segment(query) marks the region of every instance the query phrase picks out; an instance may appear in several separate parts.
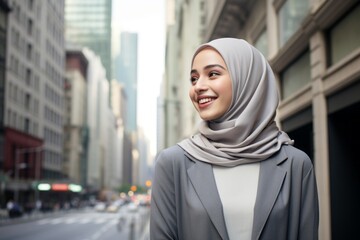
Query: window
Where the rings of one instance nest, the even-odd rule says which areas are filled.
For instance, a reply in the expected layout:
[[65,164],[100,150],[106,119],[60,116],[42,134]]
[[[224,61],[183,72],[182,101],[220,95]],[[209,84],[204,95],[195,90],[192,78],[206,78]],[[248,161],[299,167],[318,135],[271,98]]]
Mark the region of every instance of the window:
[[310,71],[310,55],[309,51],[307,51],[281,73],[281,81],[282,99],[285,99],[298,90],[303,87],[310,82],[311,78]]
[[32,46],[33,45],[29,44],[27,46],[27,59],[30,60],[31,60],[32,54]]
[[31,81],[32,75],[31,69],[27,68],[26,71],[26,79],[25,77],[26,81],[26,83],[29,87],[31,85]]
[[350,53],[354,50],[360,47],[360,30],[359,26],[360,18],[360,5],[357,5],[352,11],[336,24],[329,30],[330,46],[329,45],[330,51],[330,55],[329,64],[331,65],[337,62]]
[[302,22],[307,15],[309,11],[309,0],[286,0],[280,8],[278,13],[279,29],[279,42],[281,48],[300,27]]
[[33,23],[31,19],[28,19],[28,26],[27,24],[28,29],[27,27],[28,35],[30,35],[31,37],[33,30]]
[[26,93],[25,98],[25,108],[28,110],[30,110],[31,102],[31,97],[29,93]]
[[26,133],[30,133],[30,120],[27,118],[25,118],[24,125],[24,130]]
[[267,36],[267,32],[265,29],[259,36],[256,40],[254,44],[255,48],[257,48],[267,59],[268,55],[268,45]]

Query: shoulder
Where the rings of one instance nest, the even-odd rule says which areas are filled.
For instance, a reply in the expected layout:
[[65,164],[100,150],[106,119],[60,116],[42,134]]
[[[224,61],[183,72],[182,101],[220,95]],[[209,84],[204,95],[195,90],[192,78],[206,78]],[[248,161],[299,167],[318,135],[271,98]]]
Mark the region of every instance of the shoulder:
[[164,167],[170,167],[174,165],[175,164],[179,164],[186,158],[185,153],[185,152],[180,146],[176,145],[173,146],[165,149],[164,149],[159,152],[158,153],[155,158],[155,166],[160,165]]
[[304,172],[308,172],[312,170],[313,168],[313,164],[311,160],[307,154],[303,151],[293,146],[289,145],[283,145],[281,152],[283,150],[287,157],[287,162],[291,163],[292,168],[302,169]]

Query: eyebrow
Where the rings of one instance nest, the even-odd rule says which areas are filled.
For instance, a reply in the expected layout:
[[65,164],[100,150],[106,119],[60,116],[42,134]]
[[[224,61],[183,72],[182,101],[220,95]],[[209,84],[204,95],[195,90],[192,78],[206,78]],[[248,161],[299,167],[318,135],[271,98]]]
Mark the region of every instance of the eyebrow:
[[[216,64],[212,64],[208,65],[203,68],[204,70],[215,67],[219,67],[225,70],[226,70],[222,65]],[[190,73],[196,73],[197,71],[198,70],[192,69]]]

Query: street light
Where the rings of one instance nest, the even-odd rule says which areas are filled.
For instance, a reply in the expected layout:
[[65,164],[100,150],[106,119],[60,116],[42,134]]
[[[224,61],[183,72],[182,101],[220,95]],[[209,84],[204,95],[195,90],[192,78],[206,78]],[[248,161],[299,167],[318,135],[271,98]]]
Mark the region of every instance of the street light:
[[[19,158],[20,154],[27,153],[36,153],[35,164],[36,164],[35,173],[35,179],[38,179],[39,177],[40,169],[40,161],[39,163],[40,158],[38,158],[38,153],[39,153],[43,150],[43,146],[38,146],[40,147],[24,148],[19,148],[15,150],[15,177],[16,185],[14,194],[14,198],[15,202],[18,202],[19,190],[19,170],[22,169],[26,168],[26,164],[24,163],[19,163]],[[36,201],[38,197],[38,195],[37,194],[36,196]],[[37,193],[37,189],[36,192]]]

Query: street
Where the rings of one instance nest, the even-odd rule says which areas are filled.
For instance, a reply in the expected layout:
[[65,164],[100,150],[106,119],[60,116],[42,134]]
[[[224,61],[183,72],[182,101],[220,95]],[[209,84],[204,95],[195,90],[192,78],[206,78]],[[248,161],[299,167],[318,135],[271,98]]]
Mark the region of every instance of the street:
[[117,213],[97,212],[92,209],[85,210],[81,212],[71,212],[57,216],[56,215],[40,219],[31,220],[21,223],[7,224],[0,227],[0,239],[3,240],[50,240],[94,240],[98,239],[105,240],[115,239],[126,240],[146,240],[148,228],[149,208],[145,207],[140,207],[136,209],[131,209],[126,204]]

